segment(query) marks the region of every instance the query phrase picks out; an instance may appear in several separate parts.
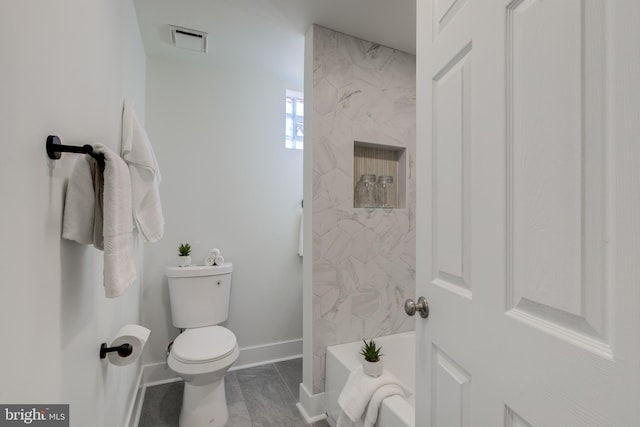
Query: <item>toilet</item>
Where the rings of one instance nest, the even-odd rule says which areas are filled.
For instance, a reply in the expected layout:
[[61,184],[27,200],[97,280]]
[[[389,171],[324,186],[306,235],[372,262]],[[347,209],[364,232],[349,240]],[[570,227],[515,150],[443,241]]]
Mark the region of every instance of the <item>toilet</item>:
[[165,272],[168,279],[172,320],[173,325],[184,330],[173,342],[168,358],[168,366],[185,381],[182,407],[179,419],[179,427],[223,427],[229,419],[224,384],[224,375],[237,359],[239,351],[235,335],[230,330],[218,325],[228,319],[231,281],[233,267],[230,262],[216,266],[165,267]]

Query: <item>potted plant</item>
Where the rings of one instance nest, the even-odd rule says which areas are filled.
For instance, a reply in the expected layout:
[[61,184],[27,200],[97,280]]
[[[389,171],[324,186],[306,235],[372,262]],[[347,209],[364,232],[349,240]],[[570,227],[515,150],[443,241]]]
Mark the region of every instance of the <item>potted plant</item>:
[[191,257],[190,255],[191,251],[191,247],[189,243],[183,243],[179,245],[178,250],[178,256],[179,254],[178,262],[178,266],[181,267],[186,267],[190,265],[191,263]]
[[364,345],[361,349],[360,353],[364,358],[363,365],[363,369],[364,373],[372,377],[376,377],[381,375],[383,370],[383,364],[381,358],[382,354],[381,351],[382,347],[377,347],[376,343],[371,339],[368,343],[363,338]]

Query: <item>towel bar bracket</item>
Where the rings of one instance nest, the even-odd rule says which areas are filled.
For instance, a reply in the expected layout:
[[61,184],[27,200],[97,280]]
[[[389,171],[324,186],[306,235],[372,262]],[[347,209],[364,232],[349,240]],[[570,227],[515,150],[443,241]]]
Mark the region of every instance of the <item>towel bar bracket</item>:
[[59,137],[54,135],[48,135],[46,142],[46,150],[47,154],[50,159],[56,160],[61,158],[61,153],[65,152],[87,154],[94,158],[102,165],[104,164],[104,157],[100,154],[93,153],[93,147],[88,144],[81,146],[77,146],[63,145]]
[[48,135],[46,142],[46,151],[49,158],[56,160],[61,158],[61,152],[56,150],[54,145],[61,145],[61,142],[58,136]]

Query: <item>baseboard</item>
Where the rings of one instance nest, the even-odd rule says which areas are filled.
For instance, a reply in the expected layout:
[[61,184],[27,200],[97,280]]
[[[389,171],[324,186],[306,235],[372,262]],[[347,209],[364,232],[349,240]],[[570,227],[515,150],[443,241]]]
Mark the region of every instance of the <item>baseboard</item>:
[[[250,347],[241,348],[240,353],[238,358],[230,370],[235,370],[293,359],[302,357],[302,339],[285,341]],[[180,379],[168,366],[166,362],[164,363],[148,364],[143,366],[143,375],[142,384],[149,386],[172,382]]]
[[177,381],[181,380],[179,376],[169,368],[166,362],[162,363],[148,364],[143,366],[143,374],[142,383],[144,387],[153,386]]
[[142,380],[143,376],[143,368],[141,368],[135,385],[135,391],[132,402],[130,403],[124,425],[130,427],[137,427],[139,420],[142,407],[142,403],[144,399],[144,395],[143,384]]
[[285,341],[256,346],[241,348],[239,357],[232,368],[234,370],[276,362],[301,357],[302,353],[302,339]]
[[306,422],[310,424],[321,420],[326,419],[324,397],[324,393],[311,394],[304,385],[304,383],[300,383],[299,388],[299,401],[296,405]]

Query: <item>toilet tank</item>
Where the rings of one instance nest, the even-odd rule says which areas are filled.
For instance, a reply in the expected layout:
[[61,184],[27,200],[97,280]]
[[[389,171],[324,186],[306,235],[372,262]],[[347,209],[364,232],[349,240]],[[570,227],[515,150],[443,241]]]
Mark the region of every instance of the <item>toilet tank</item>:
[[233,267],[231,263],[225,263],[219,266],[165,267],[165,272],[168,279],[172,320],[174,326],[180,328],[193,328],[220,324],[228,319],[231,279]]

